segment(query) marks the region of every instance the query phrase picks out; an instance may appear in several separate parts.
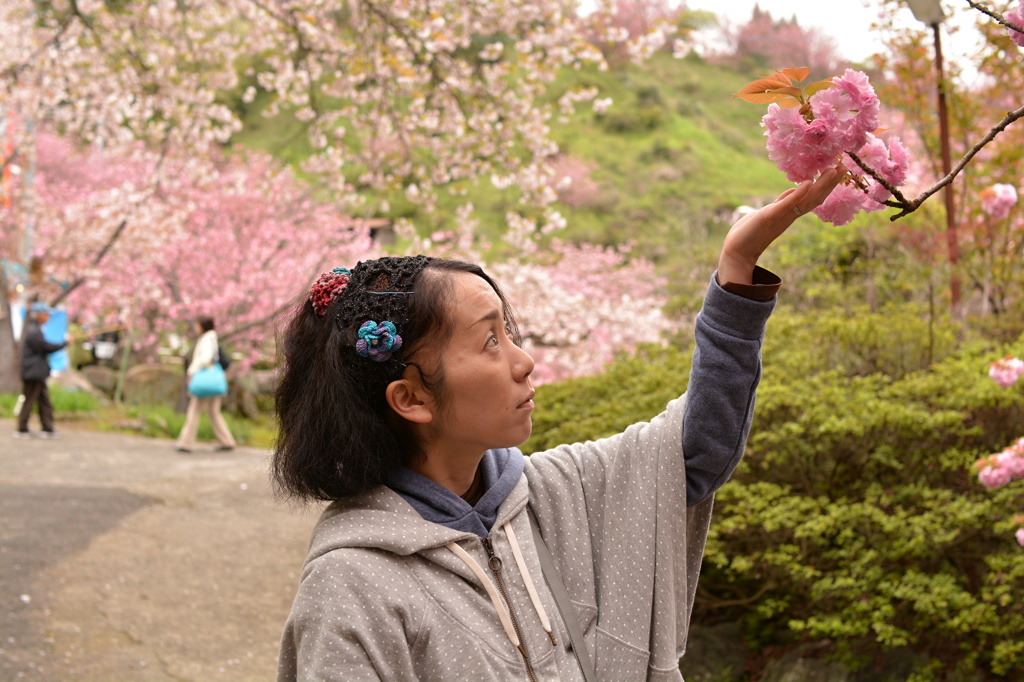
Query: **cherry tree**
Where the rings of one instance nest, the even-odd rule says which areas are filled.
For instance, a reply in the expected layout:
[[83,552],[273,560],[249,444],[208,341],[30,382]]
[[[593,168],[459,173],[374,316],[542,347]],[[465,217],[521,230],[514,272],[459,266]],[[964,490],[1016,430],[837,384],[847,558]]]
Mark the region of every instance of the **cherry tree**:
[[496,279],[515,307],[524,347],[536,359],[533,377],[537,385],[600,372],[619,352],[631,352],[641,343],[665,344],[667,332],[678,330],[679,323],[664,316],[666,283],[650,261],[632,255],[629,243],[614,248],[547,238],[560,228],[560,216],[546,226],[520,216],[509,215],[510,230],[502,239],[513,255],[492,256],[491,245],[476,237],[476,224],[469,209],[462,210],[453,230],[439,231],[427,239],[418,238],[408,224],[405,228],[410,253],[426,252],[481,262]]
[[[202,314],[216,318],[222,337],[249,363],[272,352],[276,316],[300,296],[329,258],[356,260],[379,254],[364,222],[338,212],[337,206],[316,198],[311,189],[263,154],[253,153],[244,159],[228,157],[217,160],[160,156],[138,144],[131,155],[120,156],[107,152],[78,153],[67,141],[44,134],[38,140],[37,216],[34,255],[46,274],[34,293],[53,304],[63,302],[71,313],[94,326],[132,328],[136,351],[151,356],[171,332],[188,332],[189,322]],[[22,209],[16,202],[8,214],[16,223]]]
[[340,7],[315,0],[226,0],[214,4],[156,0],[114,4],[87,0],[32,3],[0,1],[0,26],[11,39],[0,46],[0,85],[6,92],[4,108],[88,140],[103,140],[107,146],[145,138],[167,149],[202,149],[227,141],[240,125],[236,112],[224,105],[221,93],[241,88],[243,102],[263,101],[266,115],[288,114],[299,124],[313,151],[303,168],[333,188],[337,202],[380,209],[383,193],[405,187],[408,197],[430,208],[441,188],[458,194],[478,178],[494,177],[519,189],[525,202],[548,207],[556,198],[548,160],[558,151],[549,134],[548,122],[561,106],[576,106],[581,97],[549,103],[547,90],[560,69],[605,62],[589,37],[627,45],[638,60],[660,46],[675,29],[661,21],[634,38],[614,25],[615,3],[601,0],[583,17],[571,0],[354,0]]
[[[641,59],[660,47],[676,28],[664,21],[633,37],[615,25],[615,1],[600,0],[583,16],[573,0],[353,0],[340,6],[315,0],[225,0],[215,3],[145,0],[117,4],[95,0],[56,0],[40,3],[0,0],[0,92],[0,120],[15,116],[32,123],[5,137],[0,164],[5,172],[14,161],[35,154],[31,129],[50,130],[82,143],[97,143],[113,155],[133,155],[140,140],[175,170],[211,154],[240,130],[239,108],[226,106],[236,92],[241,105],[259,107],[264,115],[289,118],[305,138],[310,152],[300,170],[330,196],[337,215],[387,216],[389,194],[397,190],[430,211],[440,190],[459,196],[481,178],[517,189],[523,203],[548,212],[541,229],[560,224],[553,206],[560,180],[549,165],[558,150],[550,137],[549,120],[597,97],[594,88],[549,99],[550,86],[561,69],[607,64],[592,39],[608,44],[622,43],[633,58]],[[136,175],[134,210],[161,235],[187,234],[189,223],[178,213],[147,215],[168,205],[140,200],[158,189],[143,187],[145,175]],[[86,249],[96,267],[112,266],[117,251],[130,250],[119,220],[90,232],[92,240],[125,242],[108,250]],[[166,283],[162,307],[174,302],[182,284]],[[183,191],[164,172],[159,192]],[[51,264],[70,256],[52,245]]]
[[837,54],[837,48],[834,40],[815,31],[801,27],[796,16],[790,19],[774,19],[769,11],[755,5],[751,18],[747,23],[729,32],[728,38],[733,45],[733,53],[729,59],[737,64],[752,61],[763,66],[781,67],[787,65],[806,65],[819,77],[842,71],[843,62]]

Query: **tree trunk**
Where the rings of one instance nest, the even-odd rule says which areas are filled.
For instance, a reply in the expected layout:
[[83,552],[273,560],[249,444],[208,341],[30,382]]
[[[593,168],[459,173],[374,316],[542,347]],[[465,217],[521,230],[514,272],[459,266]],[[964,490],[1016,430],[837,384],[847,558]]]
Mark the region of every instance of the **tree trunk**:
[[5,269],[0,267],[0,321],[0,392],[15,393],[20,393],[22,388],[20,378],[20,345],[15,342],[11,320],[11,310],[9,302],[7,279]]

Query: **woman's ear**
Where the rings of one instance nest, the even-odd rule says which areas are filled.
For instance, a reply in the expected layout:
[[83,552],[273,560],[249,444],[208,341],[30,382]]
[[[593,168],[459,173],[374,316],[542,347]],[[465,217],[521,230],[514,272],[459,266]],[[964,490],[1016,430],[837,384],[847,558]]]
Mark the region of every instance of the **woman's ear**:
[[386,389],[386,399],[392,410],[399,416],[413,423],[426,424],[432,421],[434,415],[431,408],[433,403],[432,397],[417,379],[410,379],[404,378],[391,382]]

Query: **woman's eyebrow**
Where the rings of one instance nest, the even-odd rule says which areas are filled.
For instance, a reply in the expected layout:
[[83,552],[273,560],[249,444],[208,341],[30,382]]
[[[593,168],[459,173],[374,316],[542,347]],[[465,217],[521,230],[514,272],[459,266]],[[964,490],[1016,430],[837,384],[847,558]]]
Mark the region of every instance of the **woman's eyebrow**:
[[485,321],[490,321],[498,319],[501,317],[500,312],[496,308],[476,321],[470,326],[475,326],[475,325]]

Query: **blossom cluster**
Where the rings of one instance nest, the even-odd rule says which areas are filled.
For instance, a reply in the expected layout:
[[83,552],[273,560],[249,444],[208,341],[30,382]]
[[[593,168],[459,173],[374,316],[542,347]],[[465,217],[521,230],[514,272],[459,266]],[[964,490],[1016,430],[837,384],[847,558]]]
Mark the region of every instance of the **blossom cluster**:
[[[1015,480],[1024,479],[1024,438],[1019,438],[1016,442],[1000,452],[979,460],[975,465],[979,470],[979,481],[988,489],[1000,488]],[[990,364],[989,376],[1002,387],[1008,387],[1012,385],[1024,375],[1024,362],[1012,355]],[[1024,526],[1016,531],[1015,536],[1019,544],[1024,548]],[[1024,524],[1024,516],[1019,516],[1014,521]]]
[[994,219],[999,220],[1007,218],[1012,207],[1017,203],[1018,195],[1015,187],[1009,184],[997,183],[981,192],[982,206],[983,211]]
[[[1024,0],[1019,0],[1017,7],[1007,12],[1004,16],[1005,19],[1017,26],[1024,27]],[[1024,47],[1024,33],[1010,29],[1009,33],[1012,40],[1019,46]]]
[[1012,445],[1001,452],[979,460],[979,480],[986,488],[993,489],[1004,486],[1013,480],[1024,478],[1024,438],[1020,438]]
[[[558,199],[549,163],[558,150],[550,134],[550,122],[596,97],[594,88],[549,103],[551,84],[565,68],[608,67],[603,54],[589,37],[607,28],[602,43],[619,46],[634,59],[647,58],[678,31],[667,8],[636,32],[622,28],[615,0],[594,0],[592,12],[573,12],[564,0],[441,0],[363,1],[340,13],[336,3],[308,0],[268,3],[232,0],[211,3],[159,2],[125,3],[114,13],[104,2],[46,3],[45,11],[21,0],[0,0],[0,85],[4,90],[3,108],[28,120],[45,121],[110,150],[142,140],[200,156],[215,152],[241,130],[240,107],[227,107],[224,95],[236,92],[248,113],[295,118],[308,137],[311,154],[301,164],[302,173],[322,183],[344,209],[366,215],[383,206],[385,194],[406,187],[408,199],[431,211],[441,191],[460,197],[476,179],[499,175],[521,191],[524,201],[543,207]],[[20,133],[12,146],[29,145],[29,135]],[[606,97],[592,104],[598,113],[610,105]]]
[[1001,386],[1005,388],[1011,386],[1024,375],[1024,362],[1018,358],[1009,356],[1000,360],[991,363],[989,370],[989,376]]
[[897,137],[891,138],[887,144],[872,133],[878,129],[880,105],[878,98],[866,75],[848,68],[842,76],[834,78],[831,85],[814,93],[798,108],[771,103],[761,123],[766,130],[768,156],[791,181],[800,182],[811,179],[841,160],[852,176],[847,183],[838,187],[814,213],[822,220],[837,225],[848,224],[859,211],[879,211],[891,194],[885,187],[863,172],[849,154],[853,153],[895,188],[905,182],[910,160],[906,149]]

